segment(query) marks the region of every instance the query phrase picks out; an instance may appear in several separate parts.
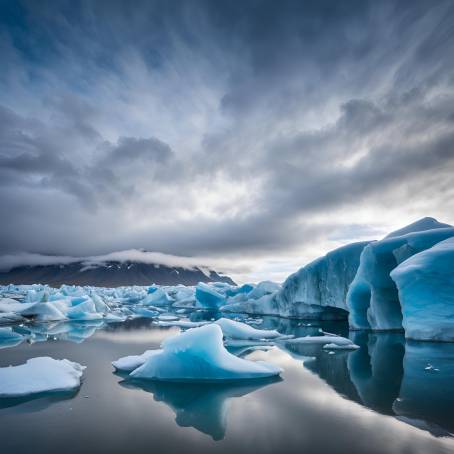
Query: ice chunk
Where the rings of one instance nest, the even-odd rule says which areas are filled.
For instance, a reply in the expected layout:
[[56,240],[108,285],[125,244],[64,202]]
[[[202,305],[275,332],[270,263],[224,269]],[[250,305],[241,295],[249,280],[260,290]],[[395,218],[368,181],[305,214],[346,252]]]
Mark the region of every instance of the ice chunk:
[[359,346],[353,343],[350,343],[341,345],[334,343],[328,343],[330,344],[325,344],[323,347],[323,349],[334,350],[355,350],[360,348]]
[[274,376],[282,373],[280,368],[265,362],[255,362],[242,359],[230,354],[225,348],[222,341],[223,337],[221,328],[215,324],[210,324],[198,328],[194,328],[176,336],[165,340],[162,345],[163,351],[151,356],[146,362],[131,373],[130,377],[137,379],[147,379],[169,381],[209,381],[247,379]]
[[214,323],[220,326],[225,337],[233,339],[259,340],[264,339],[273,339],[277,338],[282,335],[274,330],[259,330],[252,327],[244,323],[243,323],[225,318],[222,318],[215,321]]
[[334,345],[340,347],[348,347],[353,349],[360,348],[351,341],[352,340],[339,336],[307,336],[305,337],[296,338],[286,341],[287,343],[304,344],[322,344],[324,347],[330,344],[330,348],[337,348],[331,346]]
[[454,341],[454,238],[449,238],[424,251],[417,254],[404,261],[391,272],[391,277],[397,286],[403,318],[403,325],[406,337],[419,340],[446,341]]
[[18,345],[19,344],[23,341],[24,337],[20,334],[14,331],[13,331],[11,327],[3,327],[5,328],[0,328],[0,349],[2,348],[6,348]]
[[397,287],[390,275],[393,269],[413,255],[425,250],[446,239],[454,236],[454,228],[437,228],[420,232],[414,232],[401,236],[386,238],[380,241],[373,242],[366,246],[362,252],[357,273],[349,289],[347,296],[347,304],[350,310],[349,320],[350,326],[356,329],[370,329],[385,330],[402,328],[402,314]]
[[173,301],[165,291],[161,288],[157,288],[154,292],[147,294],[145,298],[141,300],[141,304],[145,305],[164,306],[169,304],[173,302]]
[[258,299],[266,295],[274,293],[279,290],[280,290],[281,286],[278,284],[274,282],[270,281],[262,281],[254,288],[247,294],[248,299]]
[[136,369],[141,366],[152,356],[162,352],[162,350],[159,349],[155,350],[146,350],[143,354],[139,355],[134,355],[123,357],[117,360],[112,362],[112,364],[117,371],[130,372]]
[[141,317],[150,318],[154,318],[158,316],[159,316],[160,312],[156,310],[151,310],[147,308],[143,307],[136,307],[133,309],[135,314],[139,315]]
[[0,313],[20,313],[25,310],[33,306],[36,303],[22,303],[14,299],[8,298],[0,298]]
[[79,387],[82,374],[85,367],[79,364],[66,359],[58,360],[48,357],[37,357],[28,360],[25,364],[14,366],[0,368],[0,397],[16,397],[45,392],[59,392],[72,390]]
[[44,302],[33,305],[29,308],[20,313],[24,316],[28,316],[32,317],[35,321],[55,321],[62,320],[66,319],[65,315],[58,309],[54,303],[48,302]]
[[200,327],[210,323],[211,322],[205,321],[200,321],[198,322],[186,320],[174,320],[172,321],[159,321],[155,323],[159,325],[160,326],[166,327],[170,326],[174,326],[179,327],[184,329]]
[[24,321],[26,320],[21,316],[20,315],[13,312],[0,312],[0,325],[3,325],[17,323]]
[[118,313],[119,314],[115,313],[112,312],[105,315],[104,320],[110,322],[122,322],[126,320],[128,318],[122,314]]
[[249,293],[254,289],[254,285],[250,284],[244,284],[241,286],[237,287],[233,287],[231,288],[226,291],[226,296],[229,297],[233,297],[240,294],[247,294]]
[[179,317],[171,314],[162,314],[158,316],[158,319],[161,321],[178,321],[179,319]]
[[220,307],[226,303],[226,298],[220,293],[208,284],[203,283],[199,283],[196,288],[195,296],[198,308],[199,307],[210,309],[216,309]]

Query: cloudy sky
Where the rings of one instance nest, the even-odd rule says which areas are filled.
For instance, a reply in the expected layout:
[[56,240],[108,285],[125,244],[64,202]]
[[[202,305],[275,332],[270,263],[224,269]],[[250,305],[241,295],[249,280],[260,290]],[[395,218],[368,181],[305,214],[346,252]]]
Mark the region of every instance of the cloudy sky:
[[450,1],[240,1],[221,0],[149,1],[0,1],[0,254],[25,252],[82,256],[134,248],[225,261],[249,279],[269,278],[280,279],[299,266],[337,246],[356,240],[379,238],[387,232],[427,215],[454,224],[454,3]]

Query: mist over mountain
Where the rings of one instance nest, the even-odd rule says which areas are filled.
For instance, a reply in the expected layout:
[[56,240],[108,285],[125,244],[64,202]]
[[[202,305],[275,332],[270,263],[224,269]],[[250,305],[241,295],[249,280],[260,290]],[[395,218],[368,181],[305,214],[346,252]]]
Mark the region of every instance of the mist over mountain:
[[114,287],[134,285],[144,286],[153,284],[166,285],[195,285],[199,282],[207,282],[218,281],[230,283],[234,283],[231,278],[207,266],[202,265],[196,260],[186,257],[180,257],[137,250],[115,252],[100,256],[84,257],[56,256],[36,254],[27,254],[7,255],[0,257],[0,284],[32,284],[36,283],[47,284],[54,287],[58,287],[64,284],[73,285],[86,285],[102,287]]

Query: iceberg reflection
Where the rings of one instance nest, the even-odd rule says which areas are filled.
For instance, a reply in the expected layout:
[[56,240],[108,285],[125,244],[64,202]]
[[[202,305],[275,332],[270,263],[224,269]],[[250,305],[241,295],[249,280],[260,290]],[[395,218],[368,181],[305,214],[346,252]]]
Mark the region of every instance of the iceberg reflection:
[[180,427],[192,427],[203,433],[209,435],[215,440],[220,440],[224,438],[227,426],[227,419],[230,399],[244,396],[272,383],[282,381],[278,376],[266,379],[248,380],[239,382],[223,383],[189,383],[134,381],[129,380],[120,382],[122,386],[129,388],[140,388],[145,391],[151,393],[156,401],[165,403],[173,410],[176,416],[175,421]]
[[305,367],[318,375],[340,394],[380,413],[394,416],[407,423],[428,431],[437,436],[444,436],[454,434],[454,344],[427,342],[405,341],[403,335],[396,333],[380,333],[354,332],[351,336],[352,341],[361,346],[359,350],[352,352],[338,352],[334,355],[328,355],[327,352],[313,346],[307,346],[286,344],[286,349],[292,349],[293,355],[303,357]]

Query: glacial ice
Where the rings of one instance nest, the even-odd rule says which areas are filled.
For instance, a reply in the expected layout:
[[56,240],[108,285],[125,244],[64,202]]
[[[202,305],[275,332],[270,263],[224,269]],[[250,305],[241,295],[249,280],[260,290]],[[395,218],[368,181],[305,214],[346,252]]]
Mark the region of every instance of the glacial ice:
[[197,328],[191,329],[174,337],[166,339],[162,344],[162,351],[148,358],[144,364],[131,372],[130,377],[137,379],[146,379],[168,381],[211,381],[249,379],[267,377],[278,375],[283,371],[274,365],[260,361],[254,362],[239,358],[229,353],[223,345],[223,336],[221,328],[214,323]]
[[359,267],[355,277],[350,286],[347,296],[347,304],[350,311],[349,320],[351,328],[360,329],[390,330],[402,328],[402,313],[397,288],[390,275],[393,269],[413,255],[425,250],[446,239],[454,236],[454,228],[436,228],[420,232],[408,233],[402,236],[395,236],[371,243],[365,247],[361,255]]
[[397,286],[403,319],[402,324],[407,338],[421,340],[454,341],[454,238],[449,238],[411,257],[403,262],[391,272],[391,277]]
[[14,366],[0,368],[0,397],[17,397],[46,392],[59,392],[72,390],[79,387],[82,374],[85,367],[79,364],[66,359],[58,360],[48,357],[37,357],[28,360],[25,364]]
[[196,300],[196,305],[199,307],[209,309],[217,309],[224,304],[225,304],[226,300],[225,296],[211,286],[207,284],[203,283],[199,283],[196,288],[195,296]]
[[[220,313],[238,313],[260,315],[275,315],[288,318],[327,320],[345,319],[348,314],[350,327],[354,329],[395,330],[404,328],[408,337],[430,340],[454,340],[451,326],[452,286],[450,261],[448,252],[439,250],[436,245],[454,236],[454,229],[431,218],[424,218],[377,241],[354,243],[334,250],[305,266],[287,278],[282,285],[268,281],[238,286],[221,283],[199,283],[196,287],[174,286],[136,286],[113,288],[84,287],[63,285],[58,290],[41,284],[0,286],[0,325],[20,322],[89,321],[120,321],[130,318],[150,318],[164,326],[174,325],[186,329],[198,326],[209,310],[214,320]],[[179,315],[183,316],[195,310],[189,320],[179,320]],[[198,309],[203,309],[204,316],[197,316]],[[428,294],[435,296],[428,302]]]
[[[346,295],[350,284],[355,276],[359,263],[361,252],[369,242],[361,242],[347,245],[332,251],[310,263],[286,279],[281,288],[278,284],[271,285],[266,282],[258,284],[256,288],[246,295],[239,302],[230,297],[221,310],[227,312],[235,312],[309,319],[343,319],[347,317]],[[273,293],[257,291],[261,288],[266,288]]]
[[349,286],[355,276],[359,263],[361,253],[368,242],[360,242],[347,245],[332,251],[302,268],[297,272],[289,277],[284,283],[281,291],[276,294],[275,299],[281,315],[305,318],[328,319],[346,318],[346,312],[341,311],[347,309],[345,302]]

